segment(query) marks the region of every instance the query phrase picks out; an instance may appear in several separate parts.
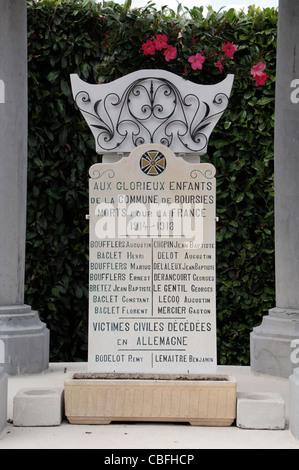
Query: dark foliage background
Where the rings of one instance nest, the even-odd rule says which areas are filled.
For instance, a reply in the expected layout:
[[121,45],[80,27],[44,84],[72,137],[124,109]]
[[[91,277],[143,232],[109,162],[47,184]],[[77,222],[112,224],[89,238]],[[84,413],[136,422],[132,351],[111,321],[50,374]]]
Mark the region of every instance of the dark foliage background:
[[[143,68],[164,68],[199,83],[214,83],[222,80],[226,73],[235,73],[235,80],[229,106],[210,138],[208,153],[204,158],[214,164],[217,170],[217,214],[220,218],[217,228],[217,289],[218,363],[249,365],[249,334],[271,307],[275,305],[274,295],[273,144],[277,12],[273,9],[260,10],[250,7],[248,14],[210,10],[204,17],[202,7],[183,8],[180,4],[175,12],[165,7],[160,10],[151,3],[141,9],[131,9],[128,1],[123,6],[110,2],[99,4],[89,0],[44,0],[38,2],[28,1],[29,132],[26,273],[26,302],[39,311],[51,332],[51,361],[74,361],[87,360],[88,277],[88,223],[84,217],[88,212],[88,167],[101,159],[95,152],[93,138],[71,96],[69,73],[78,73],[83,80],[93,83],[110,81],[130,72]],[[167,64],[162,53],[146,57],[141,48],[142,43],[158,33],[167,34],[170,43],[178,48],[178,57]],[[233,60],[225,58],[223,76],[214,65],[215,58],[212,54],[220,50],[226,40],[239,46]],[[265,85],[257,87],[250,73],[251,65],[260,61],[266,62],[269,78]],[[206,58],[203,69],[192,71],[187,57],[204,49]]]

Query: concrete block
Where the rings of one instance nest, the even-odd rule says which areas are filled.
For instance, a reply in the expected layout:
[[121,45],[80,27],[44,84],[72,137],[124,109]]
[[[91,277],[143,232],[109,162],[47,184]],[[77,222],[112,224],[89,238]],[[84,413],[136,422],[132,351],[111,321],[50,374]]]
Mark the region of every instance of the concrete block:
[[259,392],[251,393],[239,392],[237,395],[237,419],[236,423],[238,427],[246,429],[284,429],[285,425],[285,405],[284,401],[280,395],[276,393],[266,392]]
[[0,368],[0,434],[5,428],[7,424],[7,394],[8,376],[5,372],[4,374],[3,368]]
[[299,439],[299,368],[295,368],[292,374],[289,378],[289,426],[291,434],[297,439]]
[[20,389],[13,399],[13,422],[14,426],[57,426],[61,424],[63,413],[63,401],[64,389],[62,388],[40,388],[36,389]]

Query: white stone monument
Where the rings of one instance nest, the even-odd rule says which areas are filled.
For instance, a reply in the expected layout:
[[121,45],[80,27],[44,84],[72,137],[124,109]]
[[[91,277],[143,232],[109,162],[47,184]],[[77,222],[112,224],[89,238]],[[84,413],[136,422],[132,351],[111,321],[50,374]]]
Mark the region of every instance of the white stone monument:
[[49,354],[49,333],[45,324],[41,322],[37,311],[32,311],[30,306],[24,304],[25,241],[26,225],[27,158],[27,11],[26,0],[0,0],[0,44],[1,50],[0,73],[0,210],[1,228],[0,251],[0,340],[5,346],[4,358],[0,359],[0,364],[8,374],[23,374],[40,372],[48,368]]
[[190,163],[175,155],[169,148],[159,144],[143,144],[135,148],[128,157],[114,163],[96,164],[90,168],[90,212],[89,355],[89,368],[90,372],[183,373],[216,373],[216,324],[215,215],[216,198],[215,167],[210,164]]
[[299,46],[299,33],[298,29],[299,15],[299,1],[283,0],[279,2],[277,63],[276,82],[274,178],[275,202],[275,265],[276,287],[276,307],[269,311],[269,315],[264,317],[261,325],[255,328],[251,334],[251,367],[254,371],[288,378],[292,373],[294,367],[298,367],[298,361],[292,362],[292,350],[299,338],[299,214],[298,206],[299,196],[299,160],[298,156],[299,138],[298,132],[299,116],[299,101],[298,97],[299,83],[299,58],[297,53]]
[[89,357],[89,372],[180,373],[215,373],[217,363],[216,348],[215,251],[216,191],[213,165],[200,163],[200,155],[206,153],[209,136],[227,106],[233,80],[232,74],[217,85],[197,85],[169,72],[158,70],[140,70],[108,84],[93,85],[85,83],[76,75],[71,75],[73,95],[95,138],[97,152],[104,154],[103,162],[90,167],[90,210]]
[[228,426],[234,421],[236,409],[236,380],[227,376],[216,376],[215,226],[215,169],[213,165],[200,162],[199,155],[206,152],[209,135],[227,106],[234,76],[229,76],[218,85],[204,86],[189,82],[169,72],[158,70],[145,70],[132,73],[110,84],[92,85],[84,83],[75,75],[71,76],[74,99],[95,136],[97,152],[104,154],[104,162],[90,167],[89,194],[90,198],[89,335],[88,373],[75,375],[65,383],[65,413],[71,423],[88,423],[107,424],[112,421],[186,421],[193,425]]

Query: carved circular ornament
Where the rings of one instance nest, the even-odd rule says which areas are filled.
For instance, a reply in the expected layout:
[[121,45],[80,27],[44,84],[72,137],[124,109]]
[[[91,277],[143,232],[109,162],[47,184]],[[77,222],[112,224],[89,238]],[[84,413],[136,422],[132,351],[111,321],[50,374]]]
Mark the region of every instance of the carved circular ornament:
[[154,150],[148,150],[141,156],[140,161],[140,167],[143,172],[147,175],[151,176],[155,176],[159,175],[164,172],[164,171],[166,167],[166,158],[160,151]]

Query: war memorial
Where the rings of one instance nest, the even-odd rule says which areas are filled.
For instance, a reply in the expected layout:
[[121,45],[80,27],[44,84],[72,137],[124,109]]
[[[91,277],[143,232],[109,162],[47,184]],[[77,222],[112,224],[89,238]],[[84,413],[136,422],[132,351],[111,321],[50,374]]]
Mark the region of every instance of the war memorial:
[[[28,388],[15,395],[14,426],[55,426],[60,425],[64,406],[66,419],[72,424],[108,424],[114,421],[186,422],[192,425],[229,428],[236,421],[238,428],[285,430],[285,407],[280,395],[270,390],[266,393],[237,392],[237,381],[232,375],[218,373],[216,339],[217,302],[215,284],[217,267],[215,232],[217,213],[215,167],[209,163],[201,163],[200,157],[207,149],[210,135],[227,107],[234,78],[231,74],[215,85],[198,85],[164,70],[141,70],[102,86],[86,83],[74,73],[70,78],[76,111],[82,113],[95,139],[96,151],[104,155],[102,162],[91,166],[89,172],[89,266],[88,369],[65,378],[64,387]],[[11,44],[4,52],[0,73],[1,220],[6,220],[2,225],[0,268],[0,431],[5,430],[7,414],[7,386],[9,377],[43,373],[49,368],[49,331],[36,312],[24,303],[24,283],[26,204],[27,81],[26,76],[26,2],[1,0],[0,44]],[[275,117],[275,228],[276,304],[251,335],[251,372],[289,379],[289,430],[294,439],[299,439],[299,380],[296,355],[299,340],[298,255],[298,162],[296,157],[298,112],[297,87],[298,1],[280,0],[279,11]]]

